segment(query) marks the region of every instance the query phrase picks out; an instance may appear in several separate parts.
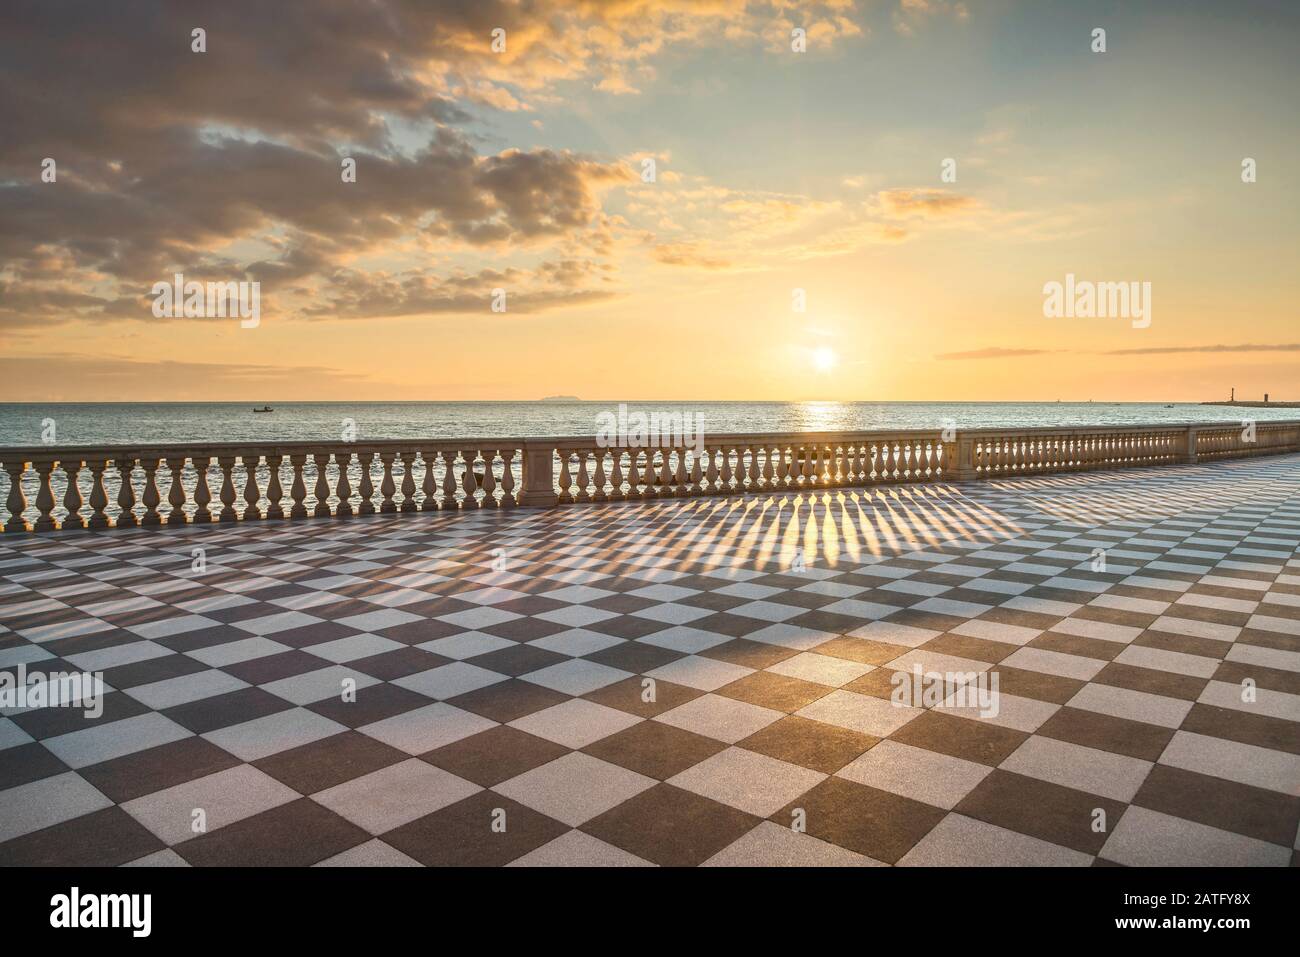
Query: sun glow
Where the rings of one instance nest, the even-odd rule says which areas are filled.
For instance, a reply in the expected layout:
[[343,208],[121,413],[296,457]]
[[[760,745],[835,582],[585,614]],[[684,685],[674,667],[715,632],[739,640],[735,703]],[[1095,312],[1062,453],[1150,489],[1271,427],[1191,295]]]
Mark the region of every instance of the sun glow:
[[813,350],[812,355],[812,362],[815,369],[819,372],[827,372],[834,368],[837,363],[838,358],[834,350],[828,347],[820,347]]

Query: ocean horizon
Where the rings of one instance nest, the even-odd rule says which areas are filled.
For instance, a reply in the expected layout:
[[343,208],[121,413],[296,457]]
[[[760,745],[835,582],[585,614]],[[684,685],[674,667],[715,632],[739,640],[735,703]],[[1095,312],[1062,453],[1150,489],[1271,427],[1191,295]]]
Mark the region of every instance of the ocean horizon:
[[[691,414],[706,434],[934,429],[953,423],[957,429],[1115,426],[1196,422],[1225,423],[1298,418],[1295,408],[1239,408],[1191,403],[1113,402],[795,402],[562,400],[274,402],[270,414],[252,411],[269,403],[225,402],[0,403],[0,446],[69,445],[110,445],[128,443],[302,441],[337,441],[349,424],[360,440],[428,438],[595,436],[602,413],[616,412],[622,403],[631,411]],[[44,439],[53,427],[53,442]]]

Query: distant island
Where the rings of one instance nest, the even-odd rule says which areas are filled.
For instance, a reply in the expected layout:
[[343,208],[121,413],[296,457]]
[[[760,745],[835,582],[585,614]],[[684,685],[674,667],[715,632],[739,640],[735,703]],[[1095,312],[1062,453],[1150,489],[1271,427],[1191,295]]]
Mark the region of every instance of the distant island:
[[550,396],[540,399],[541,402],[574,402],[581,401],[578,397],[570,395],[558,395],[554,396]]

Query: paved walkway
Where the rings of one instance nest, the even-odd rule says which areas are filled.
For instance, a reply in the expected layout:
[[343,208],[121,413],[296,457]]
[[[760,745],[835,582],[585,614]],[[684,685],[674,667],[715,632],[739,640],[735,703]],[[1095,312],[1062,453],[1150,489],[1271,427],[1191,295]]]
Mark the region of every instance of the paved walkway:
[[[0,671],[100,671],[108,688],[98,719],[77,708],[5,709],[0,722],[0,864],[1045,864],[1294,864],[1300,812],[1300,456],[1209,465],[1002,481],[963,487],[905,487],[836,493],[815,504],[779,495],[451,515],[425,515],[0,538]],[[896,701],[894,675],[918,667],[997,692],[982,713],[951,696]]]

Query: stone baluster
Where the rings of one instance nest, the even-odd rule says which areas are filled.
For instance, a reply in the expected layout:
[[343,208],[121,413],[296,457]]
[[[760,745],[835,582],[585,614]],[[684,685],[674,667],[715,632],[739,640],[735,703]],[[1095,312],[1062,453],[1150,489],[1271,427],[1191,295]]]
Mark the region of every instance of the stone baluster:
[[559,501],[563,503],[571,503],[577,500],[572,489],[572,479],[569,469],[569,462],[572,452],[568,450],[556,450],[560,463],[560,468],[557,479],[559,493]]
[[472,449],[461,453],[466,466],[462,475],[462,487],[464,492],[463,507],[467,509],[474,508],[480,505],[476,495],[477,487],[477,479],[474,468],[477,452]]
[[35,531],[42,531],[55,530],[58,526],[53,516],[53,512],[56,505],[51,482],[54,465],[54,460],[46,460],[32,463],[38,475],[38,490],[35,504],[39,514],[33,527]]
[[28,503],[22,484],[22,477],[29,463],[25,462],[5,460],[2,466],[9,479],[9,488],[6,505],[9,516],[4,527],[5,533],[25,532],[30,530],[24,516]]
[[208,506],[212,499],[208,481],[208,473],[213,459],[208,456],[194,456],[192,461],[196,471],[196,485],[194,497],[196,508],[193,518],[194,523],[207,523],[213,521],[213,517],[210,512]]
[[315,465],[316,479],[313,493],[315,500],[315,505],[312,513],[314,517],[331,517],[329,502],[330,491],[327,476],[330,454],[326,452],[312,453],[312,458]]
[[686,466],[686,448],[676,450],[676,467],[673,479],[673,496],[678,497],[688,496],[688,474]]
[[239,457],[246,473],[242,497],[245,505],[242,517],[246,521],[259,519],[263,517],[258,505],[261,497],[261,491],[256,476],[257,469],[261,456],[256,454],[251,455],[243,454]]
[[67,513],[63,521],[61,528],[65,530],[82,529],[87,527],[85,521],[80,514],[80,510],[84,502],[78,483],[81,468],[85,463],[81,460],[60,461],[67,480],[63,504]]
[[351,501],[352,490],[348,473],[351,465],[352,453],[348,452],[336,452],[334,456],[339,473],[336,485],[336,494],[339,502],[336,507],[335,516],[341,518],[345,518],[354,516],[354,510]]
[[266,493],[268,500],[268,504],[265,514],[266,519],[280,519],[284,517],[281,501],[283,496],[280,474],[284,456],[279,454],[268,454],[266,457],[269,474]]
[[670,496],[674,495],[673,482],[673,475],[670,469],[670,457],[673,451],[665,447],[660,454],[661,464],[658,477],[658,496]]
[[502,492],[500,503],[501,507],[512,507],[517,503],[514,495],[515,483],[513,472],[513,458],[515,453],[515,449],[505,449],[501,451],[503,465],[500,485]]
[[304,476],[304,468],[307,458],[306,453],[290,454],[293,477],[290,490],[290,497],[293,503],[290,512],[290,519],[306,518],[308,514],[305,504],[307,494]]
[[459,507],[456,498],[455,462],[458,452],[454,450],[444,450],[442,454],[444,465],[443,498],[442,509],[455,510]]
[[731,493],[733,472],[731,462],[733,448],[729,445],[721,448],[720,450],[722,458],[720,472],[720,486],[723,494],[727,494]]
[[644,472],[642,476],[642,480],[645,486],[641,496],[644,499],[651,499],[655,497],[656,493],[655,482],[656,484],[656,473],[654,461],[655,453],[653,448],[647,446],[646,451],[646,459]]
[[360,470],[360,480],[358,490],[360,498],[358,513],[363,516],[375,514],[375,507],[373,501],[374,489],[371,472],[375,452],[358,452],[357,457]]
[[403,513],[416,512],[419,506],[415,500],[416,489],[413,466],[416,454],[414,450],[405,450],[398,453],[402,463],[403,473],[401,485],[401,491],[403,498],[399,511]]
[[135,459],[128,458],[119,461],[118,464],[121,480],[117,501],[120,510],[116,523],[116,527],[137,527],[140,523],[133,509],[138,501],[132,479],[135,466]]
[[88,463],[92,474],[91,487],[91,493],[89,501],[92,511],[88,524],[90,529],[104,529],[110,527],[110,522],[106,512],[108,501],[107,491],[104,482],[104,474],[107,462],[98,458]]
[[481,503],[483,507],[495,508],[500,505],[495,493],[498,484],[495,475],[495,460],[499,450],[484,449],[481,454],[484,461],[484,472],[481,487],[484,493]]
[[622,464],[623,450],[616,445],[611,451],[610,491],[609,496],[611,500],[621,500],[626,497],[622,487],[624,479]]
[[575,454],[577,455],[579,466],[576,478],[576,493],[573,501],[580,502],[588,502],[592,500],[589,491],[590,478],[587,468],[587,458],[589,454],[587,450],[577,450]]
[[423,466],[422,490],[423,494],[422,511],[436,511],[439,504],[437,498],[438,488],[434,466],[436,459],[436,453],[425,450],[420,453]]
[[217,456],[218,466],[221,472],[222,478],[219,496],[222,506],[218,516],[218,522],[237,522],[238,514],[234,506],[236,499],[236,492],[233,479],[235,460],[233,455]]
[[171,477],[167,498],[169,510],[166,522],[169,526],[185,524],[186,518],[184,511],[184,506],[186,502],[186,494],[182,480],[186,456],[182,455],[169,456],[163,460],[169,470]]
[[140,459],[141,467],[145,474],[143,490],[142,502],[145,507],[145,512],[140,521],[141,526],[156,526],[162,524],[162,517],[158,510],[161,499],[160,493],[156,483],[156,471],[160,460],[156,458]]
[[392,473],[392,465],[396,453],[391,451],[380,451],[379,456],[383,470],[383,475],[380,486],[380,492],[382,497],[379,510],[381,514],[396,513],[397,507],[393,499],[396,488]]
[[605,490],[606,480],[605,465],[606,449],[598,447],[593,451],[594,461],[594,470],[592,480],[593,486],[592,501],[599,502],[607,501],[608,497]]

